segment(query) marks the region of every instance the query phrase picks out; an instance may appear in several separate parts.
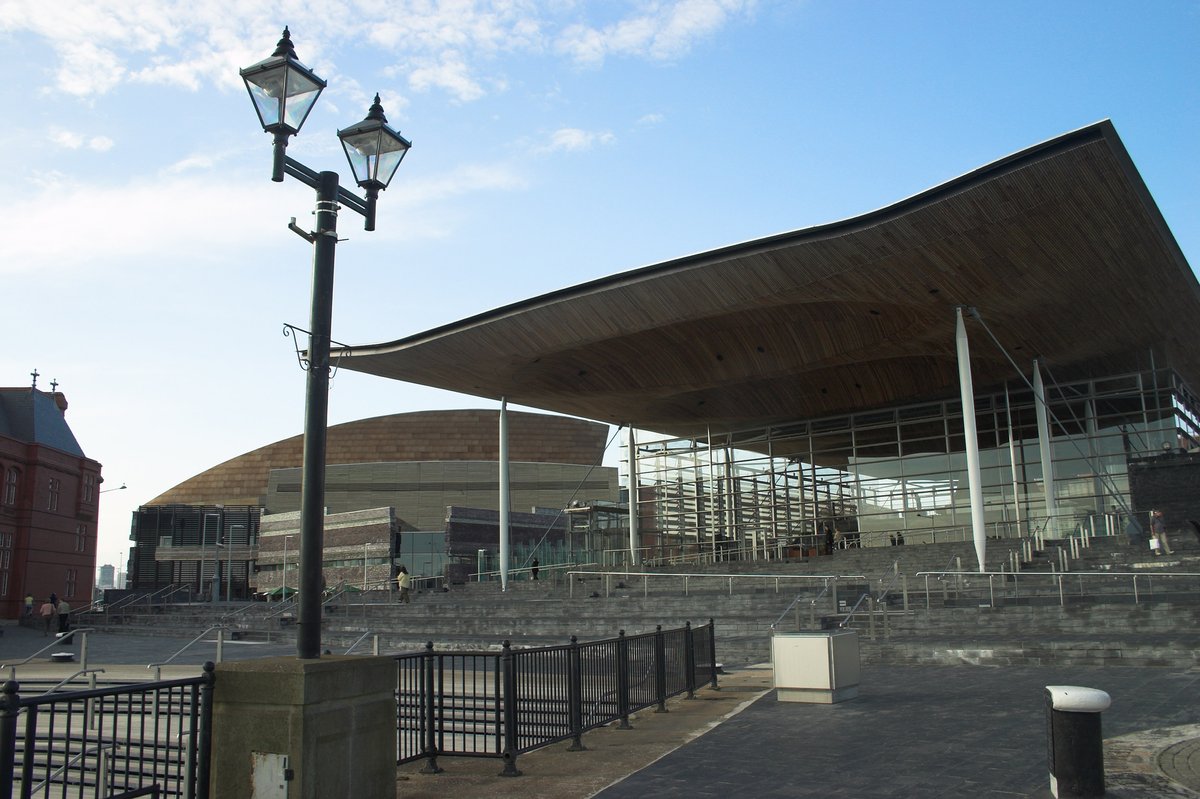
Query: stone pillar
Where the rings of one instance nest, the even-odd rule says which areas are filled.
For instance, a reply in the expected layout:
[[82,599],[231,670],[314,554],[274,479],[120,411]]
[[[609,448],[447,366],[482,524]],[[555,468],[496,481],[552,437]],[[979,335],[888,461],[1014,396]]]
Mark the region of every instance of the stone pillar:
[[211,795],[225,799],[248,799],[252,796],[294,799],[327,799],[331,797],[354,797],[358,799],[393,799],[396,795],[396,664],[392,657],[328,656],[317,660],[282,657],[219,664],[215,671]]

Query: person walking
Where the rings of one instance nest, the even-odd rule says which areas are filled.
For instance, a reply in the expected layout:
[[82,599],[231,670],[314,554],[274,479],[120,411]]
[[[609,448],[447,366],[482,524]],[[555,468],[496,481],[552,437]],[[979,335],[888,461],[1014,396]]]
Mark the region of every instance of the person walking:
[[56,605],[52,600],[48,600],[39,608],[39,614],[43,620],[44,630],[44,637],[48,635],[52,625],[56,622],[57,610]]
[[406,567],[401,564],[396,580],[399,591],[399,602],[406,604],[410,603],[411,595],[411,577]]
[[1151,546],[1156,556],[1163,554],[1171,555],[1173,552],[1170,547],[1166,533],[1164,512],[1161,510],[1151,510],[1151,517],[1150,527],[1151,539]]
[[27,594],[24,599],[24,616],[32,618],[35,600],[32,594]]
[[71,609],[67,601],[64,599],[59,601],[57,608],[57,613],[58,631],[60,634],[65,633],[69,630],[69,616]]
[[531,570],[532,580],[537,581],[539,578],[539,571],[540,565],[539,560],[535,557],[531,564]]

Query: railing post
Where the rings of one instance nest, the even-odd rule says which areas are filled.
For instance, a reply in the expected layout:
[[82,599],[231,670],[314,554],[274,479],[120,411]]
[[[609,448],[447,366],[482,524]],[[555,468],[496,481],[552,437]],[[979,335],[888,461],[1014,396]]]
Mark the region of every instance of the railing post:
[[909,600],[909,594],[907,582],[907,574],[901,574],[900,576],[902,592],[903,608],[904,613],[906,614],[910,611]]
[[200,686],[199,697],[200,709],[195,744],[196,749],[195,788],[195,799],[208,799],[210,791],[210,781],[212,750],[213,712],[213,689],[215,682],[215,665],[209,660],[203,667],[203,676],[204,680]]
[[710,630],[709,641],[709,656],[711,676],[711,685],[714,690],[719,690],[717,675],[716,646],[715,639],[715,622],[711,617],[708,622]]
[[832,578],[831,596],[832,608],[832,613],[835,614],[838,612],[838,593],[837,588],[838,578],[835,574]]
[[517,716],[517,683],[514,659],[510,640],[504,640],[500,660],[502,670],[503,688],[503,702],[502,706],[504,733],[504,748],[502,756],[505,766],[499,776],[512,777],[520,776],[521,772],[516,767],[518,745]]
[[685,665],[686,675],[687,699],[694,699],[696,686],[695,674],[694,636],[689,619],[685,624]]
[[435,697],[435,655],[432,641],[427,641],[422,659],[424,688],[422,692],[425,733],[423,743],[426,765],[421,769],[421,773],[430,774],[442,773],[442,769],[437,765],[437,715],[438,703]]
[[617,649],[617,691],[618,713],[620,717],[620,723],[617,729],[632,729],[629,720],[630,707],[629,684],[629,665],[628,642],[626,638],[625,630],[621,629],[618,634]]
[[655,685],[657,705],[655,713],[664,713],[668,711],[665,705],[666,697],[665,639],[661,624],[656,626],[655,643]]
[[925,575],[925,587],[926,605],[926,609],[929,610],[931,606],[930,598],[929,583],[929,575],[927,572]]
[[569,715],[569,725],[572,738],[572,742],[566,751],[585,751],[586,749],[582,741],[582,675],[580,651],[576,635],[572,635],[570,639],[568,691]]
[[869,637],[873,642],[876,638],[876,602],[874,596],[868,594],[868,615]]
[[[12,796],[14,777],[16,749],[17,727],[19,712],[19,683],[14,680],[8,680],[0,688],[0,796]],[[32,745],[32,741],[27,747]]]

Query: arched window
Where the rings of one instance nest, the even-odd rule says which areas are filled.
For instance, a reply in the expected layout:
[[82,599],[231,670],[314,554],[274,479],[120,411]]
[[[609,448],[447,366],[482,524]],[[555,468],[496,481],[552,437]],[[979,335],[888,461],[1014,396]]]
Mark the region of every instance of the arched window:
[[15,467],[10,467],[5,478],[4,497],[5,504],[10,505],[16,505],[17,491],[19,480],[19,470]]

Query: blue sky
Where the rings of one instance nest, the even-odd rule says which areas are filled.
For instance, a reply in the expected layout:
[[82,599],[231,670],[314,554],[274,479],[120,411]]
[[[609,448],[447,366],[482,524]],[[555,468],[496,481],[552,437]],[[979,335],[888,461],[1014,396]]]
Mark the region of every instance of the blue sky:
[[[285,225],[310,220],[312,191],[297,182],[270,183],[270,138],[260,130],[237,70],[269,55],[286,23],[300,58],[330,83],[289,153],[314,168],[349,174],[334,131],[361,119],[378,90],[390,122],[415,143],[392,185],[381,197],[377,232],[365,233],[353,212],[341,214],[333,338],[353,345],[391,340],[544,292],[655,262],[871,211],[1058,134],[1110,117],[1190,262],[1200,264],[1200,2],[785,2],[733,0],[487,1],[299,0],[187,3],[170,0],[0,0],[0,96],[6,122],[0,129],[3,332],[0,385],[26,385],[35,367],[43,389],[55,378],[71,404],[67,417],[87,454],[103,463],[107,487],[130,486],[103,496],[99,563],[114,562],[127,547],[130,511],[182,480],[233,456],[302,431],[304,380],[282,323],[307,327],[312,250]],[[473,398],[342,372],[330,395],[330,423],[396,412],[485,405]]]

